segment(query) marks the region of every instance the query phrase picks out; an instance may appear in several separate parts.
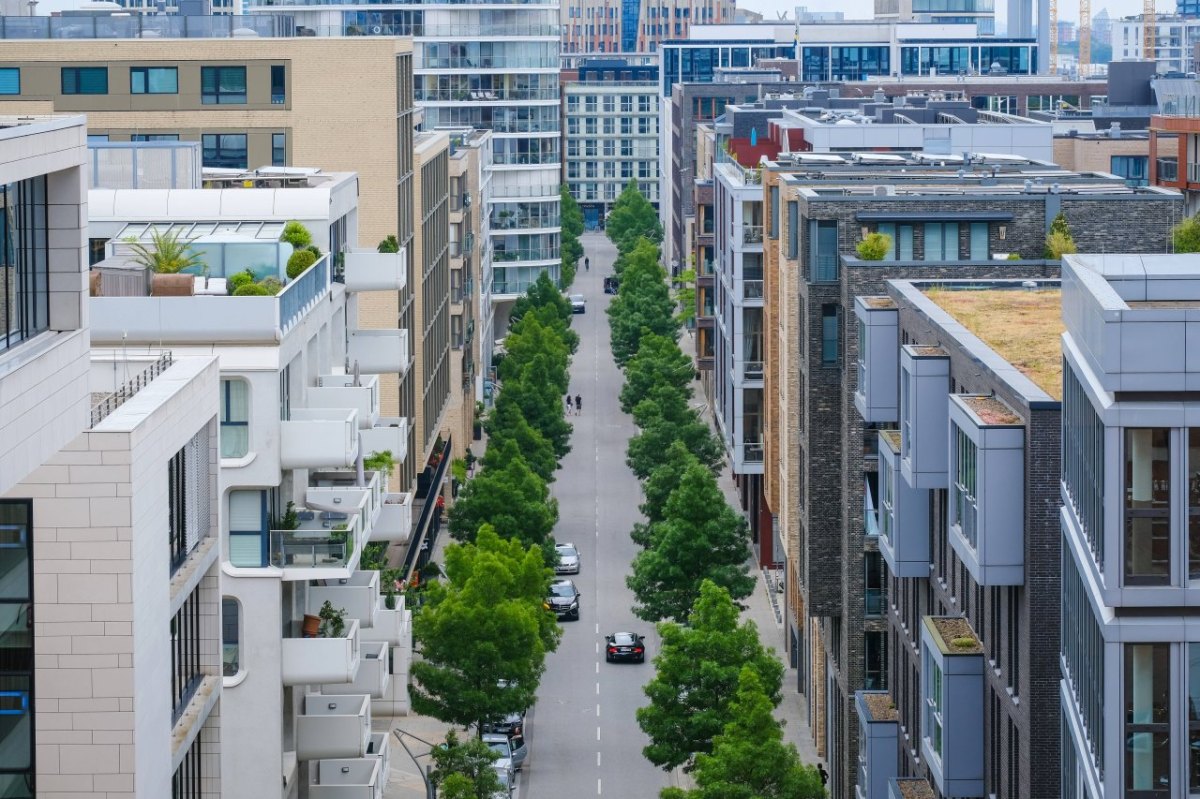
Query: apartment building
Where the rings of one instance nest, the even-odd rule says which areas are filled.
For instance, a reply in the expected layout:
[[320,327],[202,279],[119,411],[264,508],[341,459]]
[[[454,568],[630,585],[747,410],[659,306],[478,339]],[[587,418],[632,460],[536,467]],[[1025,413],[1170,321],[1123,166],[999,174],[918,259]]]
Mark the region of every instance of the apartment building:
[[1055,163],[1064,168],[1076,171],[1109,172],[1125,179],[1131,185],[1149,185],[1149,134],[1144,131],[1125,132],[1118,126],[1103,132],[1056,134],[1053,143]]
[[219,725],[221,698],[216,487],[217,370],[212,356],[180,357],[159,350],[143,356],[89,350],[86,268],[86,128],[83,116],[0,118],[0,236],[12,245],[0,249],[0,393],[0,527],[4,537],[6,589],[0,601],[7,623],[2,681],[4,763],[0,770],[2,792],[13,797],[72,795],[97,799],[114,795],[216,799],[222,792]]
[[[394,468],[409,460],[409,418],[390,416],[382,402],[381,374],[408,374],[414,367],[408,330],[365,328],[357,323],[360,298],[404,291],[408,275],[408,255],[356,247],[357,177],[351,173],[311,174],[298,181],[293,169],[287,188],[255,187],[265,176],[211,188],[167,192],[175,229],[188,236],[204,265],[179,276],[150,276],[129,255],[134,241],[153,249],[155,227],[136,215],[105,246],[89,308],[93,342],[132,354],[168,346],[175,355],[214,354],[220,369],[208,391],[220,406],[212,448],[219,456],[219,489],[213,492],[220,522],[215,538],[220,543],[219,630],[215,631],[224,703],[220,720],[221,772],[238,775],[221,786],[224,797],[311,796],[336,792],[378,796],[388,776],[387,733],[374,731],[371,718],[406,712],[410,632],[403,597],[385,598],[378,571],[358,568],[366,546],[379,543],[402,545],[412,537],[414,495],[405,483],[391,489]],[[285,269],[293,247],[278,238],[285,219],[295,207],[324,208],[326,216],[311,227],[323,255],[305,271],[289,278]],[[278,295],[230,296],[229,282],[247,269],[257,283],[269,279],[283,283]],[[114,213],[143,210],[163,196],[127,190],[113,192]],[[444,237],[425,282],[447,279],[429,273],[445,268]],[[339,253],[326,248],[326,230],[345,232]],[[182,282],[168,290],[158,284],[163,277]],[[222,219],[211,220],[214,207],[225,210]],[[196,237],[207,224],[214,232]]]
[[253,0],[246,6],[249,13],[293,17],[300,33],[322,37],[411,36],[413,41],[415,101],[423,111],[422,130],[474,128],[492,130],[492,203],[516,203],[528,221],[539,220],[539,226],[492,231],[490,245],[495,252],[493,300],[509,306],[545,271],[557,280],[561,262],[559,217],[561,154],[559,71],[560,28],[558,4],[549,0],[493,8],[484,4],[453,2],[348,4],[333,11],[294,0]]
[[[1196,755],[1191,749],[1197,692],[1200,688],[1200,653],[1186,607],[1194,590],[1198,551],[1187,519],[1196,501],[1196,435],[1190,425],[1192,369],[1177,341],[1190,327],[1189,311],[1197,301],[1187,279],[1197,273],[1192,256],[1069,255],[1063,263],[1063,373],[1061,507],[1062,616],[1072,620],[1061,634],[1062,796],[1098,796],[1122,793],[1159,797],[1188,795],[1197,783]],[[1116,351],[1137,352],[1137,359],[1115,359]],[[1183,317],[1162,314],[1168,305]]]
[[1157,63],[1159,73],[1186,73],[1195,71],[1195,45],[1200,42],[1200,20],[1192,16],[1181,16],[1177,14],[1158,13],[1154,22],[1154,52],[1144,53],[1145,23],[1141,15],[1126,17],[1112,21],[1112,60],[1139,59],[1150,59]]
[[[854,297],[857,336],[855,408],[862,419],[877,427],[878,472],[868,478],[865,531],[879,546],[864,559],[866,615],[885,620],[885,630],[867,632],[865,689],[855,692],[854,713],[858,724],[857,797],[887,797],[889,780],[902,775],[923,777],[938,795],[1060,797],[1057,705],[1058,639],[1045,633],[1070,621],[1059,617],[1059,563],[1043,554],[1055,551],[1060,535],[1057,513],[1062,378],[1060,290],[1057,280],[1020,279],[1041,270],[1018,267],[1004,280],[892,280],[885,295]],[[871,671],[882,659],[885,671]]]
[[[889,578],[880,558],[872,508],[879,507],[878,422],[863,419],[855,406],[856,380],[857,337],[847,332],[855,296],[881,294],[887,279],[1054,277],[1057,264],[1039,261],[1049,223],[1062,211],[1080,248],[1099,251],[1121,247],[1160,252],[1183,211],[1179,195],[1152,188],[1131,188],[1107,175],[1048,170],[1045,164],[975,155],[960,163],[930,164],[923,154],[910,154],[885,167],[830,154],[792,153],[764,166],[764,329],[770,331],[764,377],[764,499],[787,570],[787,647],[810,703],[810,719],[819,750],[829,759],[833,797],[848,797],[852,791],[859,738],[853,695],[886,672],[887,659],[878,642],[889,630],[880,602],[866,599]],[[854,259],[856,243],[874,231],[888,233],[893,243],[882,264]],[[1140,221],[1134,230],[1122,222],[1131,217]]]
[[564,161],[565,183],[583,211],[585,228],[596,229],[625,186],[634,181],[643,195],[656,209],[659,204],[660,173],[659,168],[659,99],[656,69],[625,66],[623,62],[594,61],[578,68],[578,80],[563,85],[566,153]]

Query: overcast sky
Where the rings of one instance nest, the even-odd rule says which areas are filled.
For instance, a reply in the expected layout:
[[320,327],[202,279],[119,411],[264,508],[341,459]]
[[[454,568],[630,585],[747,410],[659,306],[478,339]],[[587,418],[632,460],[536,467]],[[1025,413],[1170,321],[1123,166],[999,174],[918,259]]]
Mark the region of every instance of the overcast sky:
[[[871,18],[874,0],[800,0],[796,3],[791,0],[737,0],[737,5],[763,14],[765,19],[776,20],[778,12],[786,12],[791,18],[797,5],[805,5],[810,11],[839,10],[844,12],[847,18]],[[1141,13],[1142,7],[1141,0],[1092,0],[1093,16],[1106,7],[1112,19]],[[1078,20],[1078,4],[1069,0],[1058,3],[1060,19],[1069,20]],[[1161,12],[1173,12],[1175,8],[1174,0],[1157,0],[1157,9]],[[996,10],[999,19],[1003,21],[1006,16],[1007,0],[995,0]]]

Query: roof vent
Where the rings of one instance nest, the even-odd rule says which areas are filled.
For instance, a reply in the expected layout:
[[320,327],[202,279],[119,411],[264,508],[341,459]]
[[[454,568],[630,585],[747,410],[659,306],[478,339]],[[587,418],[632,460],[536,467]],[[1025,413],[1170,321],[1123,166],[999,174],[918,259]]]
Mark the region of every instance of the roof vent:
[[877,197],[894,196],[895,194],[895,187],[891,185],[876,185],[873,189],[873,195]]
[[1111,122],[1108,134],[1111,139],[1121,139],[1121,126],[1120,122]]

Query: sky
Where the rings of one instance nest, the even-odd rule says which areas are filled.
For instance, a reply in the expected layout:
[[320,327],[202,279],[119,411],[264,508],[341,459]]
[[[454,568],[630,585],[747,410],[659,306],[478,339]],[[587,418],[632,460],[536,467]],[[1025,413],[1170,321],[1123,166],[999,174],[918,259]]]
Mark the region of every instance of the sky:
[[[839,10],[844,12],[847,18],[865,19],[871,17],[873,9],[873,0],[800,0],[796,2],[789,0],[737,0],[738,7],[762,13],[765,20],[776,20],[779,12],[785,12],[792,18],[796,5],[805,5],[809,11]],[[1142,0],[1091,0],[1093,16],[1106,7],[1110,17],[1114,19],[1142,13]],[[1059,0],[1059,19],[1078,20],[1078,5],[1070,0]],[[998,19],[1002,22],[1006,18],[1007,0],[994,0]],[[1157,0],[1158,12],[1173,12],[1175,7],[1174,0]]]

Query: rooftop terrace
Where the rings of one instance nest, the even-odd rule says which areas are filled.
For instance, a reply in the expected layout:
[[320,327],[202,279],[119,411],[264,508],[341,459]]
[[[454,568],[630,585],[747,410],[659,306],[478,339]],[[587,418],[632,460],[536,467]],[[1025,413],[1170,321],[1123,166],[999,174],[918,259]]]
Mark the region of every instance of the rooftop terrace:
[[1052,397],[1062,401],[1062,364],[1061,335],[1065,328],[1061,313],[1061,291],[1057,289],[990,288],[980,289],[967,288],[950,290],[933,285],[923,291],[930,299]]

